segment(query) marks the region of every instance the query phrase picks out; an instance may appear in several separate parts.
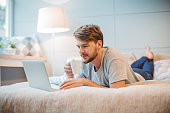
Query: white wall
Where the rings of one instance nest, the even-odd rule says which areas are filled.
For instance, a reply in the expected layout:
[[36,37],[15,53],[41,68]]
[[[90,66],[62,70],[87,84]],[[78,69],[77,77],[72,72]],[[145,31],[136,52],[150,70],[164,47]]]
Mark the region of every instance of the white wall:
[[[55,75],[62,75],[64,72],[63,68],[66,62],[66,59],[72,57],[79,57],[78,50],[75,46],[75,40],[72,35],[75,29],[82,25],[89,24],[96,24],[100,26],[103,32],[104,36],[104,45],[111,46],[118,49],[123,52],[133,51],[141,55],[144,50],[145,45],[149,44],[151,46],[154,53],[170,53],[170,0],[69,0],[64,4],[60,4],[56,5],[47,3],[42,0],[14,0],[14,36],[30,36],[35,35],[39,36],[42,45],[48,59],[51,64],[55,64]],[[60,6],[65,8],[71,31],[63,33],[55,34],[55,54],[51,46],[51,34],[39,34],[36,32],[38,9],[46,6]],[[55,55],[55,62],[53,62],[52,55]]]

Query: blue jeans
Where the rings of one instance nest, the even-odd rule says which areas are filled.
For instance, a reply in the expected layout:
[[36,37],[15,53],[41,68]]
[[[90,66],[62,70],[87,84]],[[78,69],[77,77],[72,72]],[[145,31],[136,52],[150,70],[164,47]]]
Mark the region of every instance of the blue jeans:
[[146,80],[152,80],[153,78],[154,67],[153,63],[153,59],[148,59],[148,58],[144,56],[142,57],[133,63],[131,65],[133,71],[139,74]]

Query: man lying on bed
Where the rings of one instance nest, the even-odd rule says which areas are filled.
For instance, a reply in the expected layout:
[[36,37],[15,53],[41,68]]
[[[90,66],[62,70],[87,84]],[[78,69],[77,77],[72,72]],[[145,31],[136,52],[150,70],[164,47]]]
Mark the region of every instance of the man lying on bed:
[[138,82],[139,80],[136,76],[137,73],[141,75],[145,80],[149,80],[153,79],[153,55],[151,51],[149,46],[146,46],[146,51],[143,57],[138,60],[135,62],[130,66],[123,55],[118,51],[117,50],[110,47],[103,47],[103,35],[98,25],[84,25],[77,29],[74,33],[74,35],[77,41],[77,46],[79,49],[80,56],[81,56],[83,61],[81,69],[81,73],[79,74],[77,78],[73,78],[73,73],[69,62],[64,68],[67,75],[69,79],[67,80],[62,84],[61,83],[60,89],[67,89],[75,87],[84,86],[88,86],[104,88],[116,88],[125,87],[125,84],[128,84]]

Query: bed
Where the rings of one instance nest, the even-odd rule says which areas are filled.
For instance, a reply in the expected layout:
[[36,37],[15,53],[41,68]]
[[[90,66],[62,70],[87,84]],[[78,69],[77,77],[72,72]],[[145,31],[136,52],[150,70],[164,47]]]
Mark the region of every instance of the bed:
[[[169,56],[163,57],[157,56],[158,61],[155,61],[155,68],[160,68],[161,70],[157,69],[155,72],[154,80],[146,81],[139,82],[127,85],[127,87],[116,89],[88,87],[86,86],[74,88],[66,90],[58,90],[54,92],[49,92],[29,87],[27,82],[18,83],[10,85],[0,87],[0,112],[3,113],[170,113],[170,81],[168,72],[169,72],[169,66],[168,69],[169,63]],[[162,67],[168,68],[166,71],[161,71]],[[127,58],[133,60],[132,56]],[[157,64],[166,65],[166,66],[161,66]],[[165,77],[161,77],[162,74]],[[164,61],[164,63],[161,62]]]
[[54,92],[48,92],[41,90],[30,88],[27,82],[14,84],[8,86],[4,86],[0,88],[0,111],[3,113],[133,113],[170,113],[170,81],[150,81],[148,82],[143,82],[138,85],[129,86],[124,88],[116,89],[106,89],[90,87],[82,87],[74,88],[66,90],[62,90]]

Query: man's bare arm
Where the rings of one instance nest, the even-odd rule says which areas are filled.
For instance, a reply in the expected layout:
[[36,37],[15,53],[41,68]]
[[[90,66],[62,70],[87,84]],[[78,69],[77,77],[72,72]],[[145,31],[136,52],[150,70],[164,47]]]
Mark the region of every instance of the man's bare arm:
[[121,80],[123,81],[120,81],[110,84],[110,88],[118,88],[125,87],[125,80]]
[[85,86],[90,86],[94,87],[107,88],[105,87],[104,87],[100,85],[99,85],[92,81],[84,78],[74,78],[66,80],[63,84],[60,85],[60,89],[68,89],[76,87]]
[[[85,86],[97,87],[102,88],[108,88],[106,87],[105,87],[95,83],[95,82],[92,81],[84,78],[74,78],[72,79],[66,80],[62,85],[61,83],[60,89],[68,89],[76,87]],[[121,80],[123,81],[120,81],[110,84],[110,88],[116,88],[125,87],[125,80]]]

